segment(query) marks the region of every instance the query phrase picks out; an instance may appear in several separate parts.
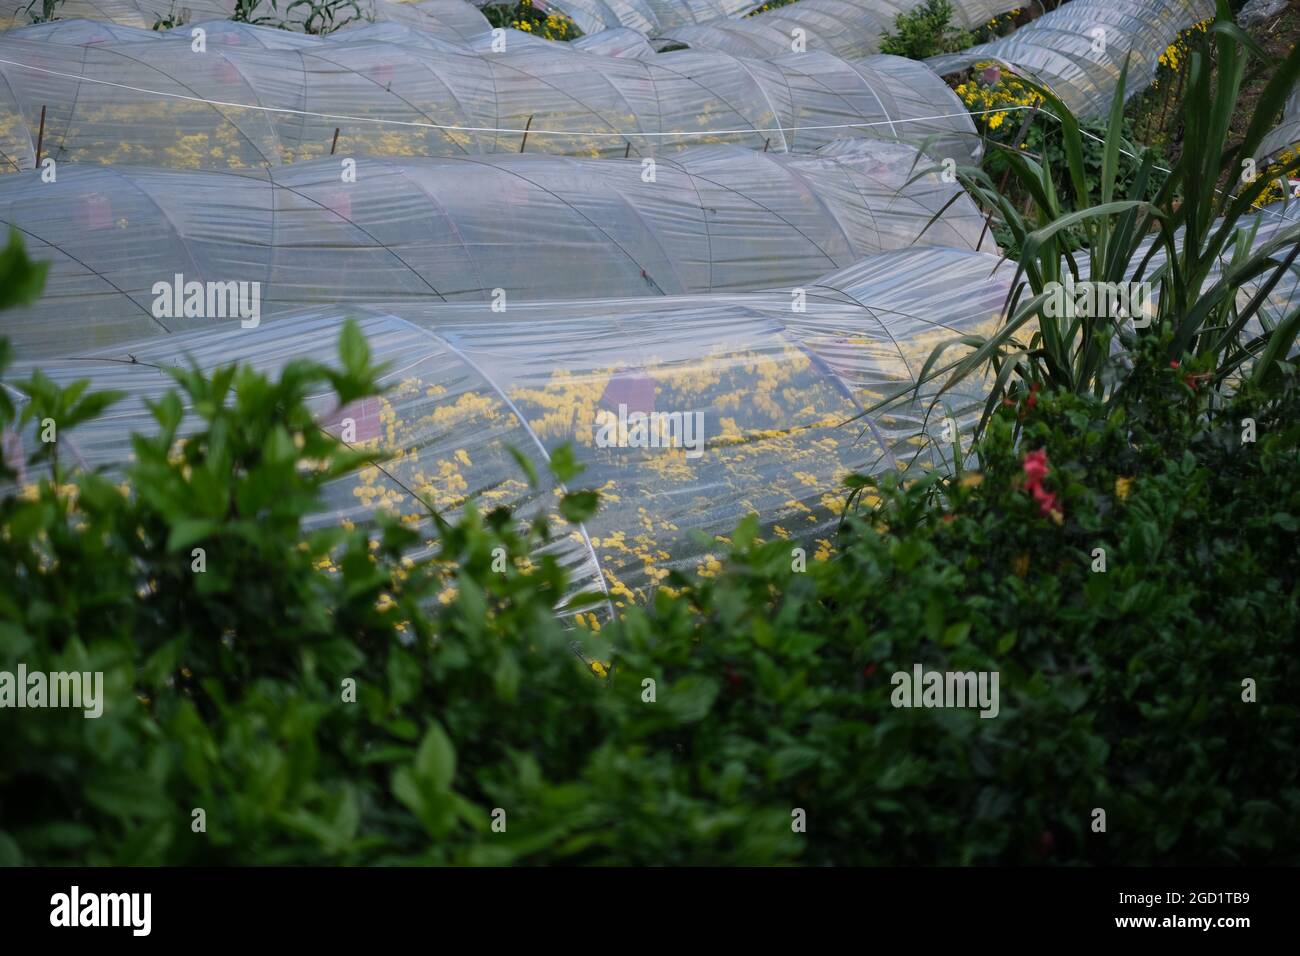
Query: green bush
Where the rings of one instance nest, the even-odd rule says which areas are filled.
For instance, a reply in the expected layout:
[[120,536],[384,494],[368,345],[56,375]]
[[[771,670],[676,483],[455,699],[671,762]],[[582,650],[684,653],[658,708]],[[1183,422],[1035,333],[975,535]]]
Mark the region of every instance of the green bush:
[[[731,572],[688,591],[689,610],[668,599],[628,620],[632,643],[619,672],[629,684],[643,673],[716,680],[720,693],[708,718],[695,724],[685,750],[705,762],[698,779],[742,776],[741,795],[780,797],[807,810],[811,824],[801,860],[820,863],[1213,863],[1298,860],[1300,841],[1287,822],[1300,806],[1300,773],[1294,769],[1298,627],[1297,492],[1292,476],[1300,441],[1293,379],[1281,400],[1246,395],[1213,409],[1197,372],[1163,366],[1154,342],[1138,365],[1141,399],[1108,412],[1095,399],[1027,391],[995,415],[979,451],[981,470],[900,487],[891,479],[854,481],[873,507],[847,522],[834,560],[792,576],[788,543],[773,542],[733,554]],[[937,670],[992,670],[1001,673],[1001,713],[989,721],[955,710],[895,710],[888,676],[918,662]],[[1028,449],[1044,453],[1050,473],[1036,497],[1025,480]],[[1107,810],[1107,833],[1089,830],[1093,808]],[[1259,703],[1242,700],[1247,677],[1258,683]],[[1245,418],[1254,418],[1257,442],[1241,442]]]
[[[1300,855],[1296,712],[1300,494],[1293,479],[1300,445],[1295,377],[1289,369],[1267,399],[1249,389],[1226,404],[1206,388],[1194,362],[1170,368],[1157,340],[1138,353],[1129,397],[1106,408],[1089,396],[1014,390],[990,421],[974,471],[913,482],[850,478],[852,504],[830,560],[801,562],[788,540],[761,541],[752,518],[737,528],[726,568],[713,579],[670,578],[674,589],[595,634],[566,632],[552,611],[567,583],[553,560],[524,561],[548,530],[498,511],[439,522],[441,548],[429,559],[406,558],[418,536],[402,526],[304,531],[325,482],[364,461],[317,428],[303,397],[327,382],[343,404],[374,390],[367,345],[349,325],[335,366],[293,362],[274,381],[247,369],[176,373],[177,391],[153,406],[158,434],[134,437],[124,478],[69,472],[54,443],[39,446],[23,467],[50,477],[21,483],[7,463],[0,523],[0,671],[103,671],[105,710],[97,720],[71,710],[0,710],[0,861],[43,864],[486,863],[710,864],[1296,862]],[[1000,713],[892,707],[890,675],[913,667],[999,672]],[[20,429],[53,418],[64,436],[112,400],[36,377],[16,384],[26,403],[0,402],[0,426]],[[608,677],[595,677],[569,649],[577,636],[588,653],[606,646]],[[574,485],[572,456],[555,455],[557,478]],[[30,295],[23,259],[0,262]],[[563,507],[576,518],[593,506],[575,491]],[[1094,807],[1107,810],[1107,832],[1090,831]],[[505,573],[492,571],[495,547],[513,557]],[[1258,441],[1242,443],[1242,418],[1253,417]],[[1242,701],[1244,678],[1258,682],[1258,703]]]
[[952,24],[953,10],[950,0],[926,0],[910,12],[898,14],[895,19],[895,32],[883,34],[881,40],[880,52],[920,60],[936,55],[963,50],[976,42],[974,35]]

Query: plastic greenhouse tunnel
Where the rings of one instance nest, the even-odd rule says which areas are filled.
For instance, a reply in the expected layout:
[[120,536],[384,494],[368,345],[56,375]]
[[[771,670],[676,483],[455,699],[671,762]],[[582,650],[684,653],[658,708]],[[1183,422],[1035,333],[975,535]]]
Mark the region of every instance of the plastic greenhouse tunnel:
[[983,63],[996,63],[1046,85],[1080,118],[1106,115],[1126,61],[1129,65],[1125,96],[1130,98],[1148,87],[1156,75],[1161,55],[1180,33],[1214,17],[1214,0],[1071,0],[1008,36],[958,53],[931,57],[926,63],[942,75],[955,72]]
[[1266,136],[1261,144],[1260,159],[1270,161],[1289,148],[1294,151],[1300,146],[1300,85],[1296,85],[1288,96],[1281,119],[1277,127]]
[[[323,395],[316,404],[322,426],[336,431],[343,417],[355,419],[357,443],[392,451],[391,459],[337,485],[323,522],[365,524],[377,509],[419,523],[427,506],[449,516],[471,499],[479,508],[555,509],[550,488],[531,489],[508,450],[511,446],[539,464],[561,444],[571,444],[587,467],[582,481],[600,490],[605,506],[586,526],[569,529],[555,545],[580,589],[605,588],[614,607],[644,598],[671,568],[708,567],[710,556],[691,532],[724,535],[746,513],[760,514],[769,533],[818,549],[826,544],[842,504],[836,489],[845,472],[932,467],[946,452],[915,438],[929,397],[845,427],[868,404],[908,382],[933,345],[956,334],[991,329],[999,320],[1011,270],[993,255],[945,249],[909,249],[886,253],[808,285],[804,310],[795,311],[789,293],[519,303],[496,315],[483,305],[407,304],[396,307],[317,308],[272,316],[251,330],[232,322],[101,350],[63,349],[67,359],[41,359],[38,367],[58,383],[89,376],[95,389],[121,389],[131,397],[97,424],[80,428],[70,453],[85,467],[120,466],[130,457],[128,434],[152,427],[144,402],[170,387],[162,366],[196,363],[205,369],[241,361],[270,372],[298,357],[332,361],[341,321],[358,316],[378,360],[392,360],[386,395],[346,410],[332,408]],[[682,446],[664,449],[648,432],[646,446],[601,447],[600,426],[636,430],[635,415],[691,408],[689,419],[662,420],[662,439],[674,428]],[[982,397],[978,382],[945,400],[964,422]]]
[[[920,6],[919,0],[800,0],[795,3],[775,7],[742,19],[718,19],[687,24],[667,24],[654,35],[660,44],[683,44],[693,49],[711,49],[742,56],[773,56],[801,50],[819,50],[845,57],[863,57],[879,52],[882,37],[896,31],[896,17]],[[952,0],[953,22],[965,28],[979,27],[1000,15],[1023,6],[1022,0]]]
[[[420,0],[410,3],[387,0],[357,0],[356,9],[343,9],[333,26],[344,30],[363,27],[368,24],[389,22],[406,25],[450,41],[465,44],[492,28],[483,14],[464,0]],[[207,20],[229,21],[236,12],[237,0],[60,0],[56,14],[59,20],[83,19],[148,31],[165,28],[183,20],[186,26]],[[310,11],[260,0],[245,14],[250,23],[263,22],[274,27],[303,33]],[[0,0],[0,31],[23,27],[31,22],[32,0]]]
[[67,165],[52,185],[33,172],[0,178],[0,223],[20,229],[33,253],[53,263],[42,300],[6,315],[7,330],[18,349],[34,355],[64,344],[48,330],[64,325],[88,347],[207,324],[202,320],[153,310],[155,281],[179,274],[199,283],[237,274],[259,283],[261,311],[319,302],[554,299],[742,291],[804,284],[875,252],[918,244],[995,249],[983,219],[968,196],[933,173],[917,178],[928,161],[904,145],[859,140],[830,155],[791,156],[727,147],[700,147],[657,160],[586,160],[530,154],[477,159],[359,160],[353,182],[340,182],[340,163],[328,159],[247,174]]
[[762,0],[536,0],[540,9],[558,11],[573,21],[585,35],[621,27],[631,29],[650,37],[658,36],[665,28],[743,16],[757,9]]
[[184,35],[131,43],[106,42],[78,47],[0,38],[0,159],[9,170],[32,168],[44,110],[44,155],[57,161],[147,164],[183,168],[243,168],[280,165],[328,155],[447,156],[526,151],[604,157],[642,156],[712,143],[731,143],[775,152],[807,151],[846,136],[904,140],[942,156],[976,156],[980,148],[971,120],[950,88],[923,65],[891,56],[850,62],[823,53],[748,61],[718,53],[685,51],[646,58],[604,56],[563,48],[557,53],[537,47],[491,56],[437,52],[418,46],[377,41],[317,41],[297,47],[259,48],[214,44],[196,56]]

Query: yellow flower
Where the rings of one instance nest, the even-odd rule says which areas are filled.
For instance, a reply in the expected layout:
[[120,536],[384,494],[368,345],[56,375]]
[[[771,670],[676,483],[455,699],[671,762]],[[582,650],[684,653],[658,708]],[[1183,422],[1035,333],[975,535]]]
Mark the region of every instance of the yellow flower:
[[1028,553],[1023,553],[1012,560],[1012,569],[1016,576],[1023,579],[1027,575],[1030,560]]
[[1129,496],[1134,479],[1130,477],[1117,477],[1115,481],[1115,496],[1121,500],[1125,500]]

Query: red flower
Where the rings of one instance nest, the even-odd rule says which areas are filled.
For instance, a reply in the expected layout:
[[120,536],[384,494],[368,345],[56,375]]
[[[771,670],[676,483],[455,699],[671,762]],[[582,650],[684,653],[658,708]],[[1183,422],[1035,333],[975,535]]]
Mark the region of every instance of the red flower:
[[1026,454],[1022,463],[1026,481],[1026,487],[1031,489],[1047,477],[1050,471],[1047,459],[1046,449],[1040,449]]
[[1043,488],[1041,484],[1035,484],[1030,488],[1033,498],[1039,503],[1041,512],[1045,516],[1049,516],[1051,512],[1057,510],[1057,498],[1056,494]]
[[1032,409],[1037,405],[1037,395],[1040,387],[1038,383],[1033,383],[1030,388],[1030,392],[1026,401],[1026,407]]
[[1179,368],[1181,364],[1179,360],[1171,360],[1170,365],[1170,369],[1175,369]]
[[1042,515],[1050,518],[1059,524],[1063,521],[1063,511],[1058,506],[1057,495],[1042,487],[1042,482],[1050,473],[1046,450],[1040,449],[1026,454],[1022,464],[1025,475],[1025,487],[1039,505]]

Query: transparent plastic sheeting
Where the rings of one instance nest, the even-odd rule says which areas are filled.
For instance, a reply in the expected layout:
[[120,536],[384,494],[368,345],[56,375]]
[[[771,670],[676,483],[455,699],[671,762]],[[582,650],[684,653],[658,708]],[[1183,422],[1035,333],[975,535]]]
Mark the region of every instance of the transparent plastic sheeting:
[[[800,0],[794,3],[772,9],[741,19],[701,21],[665,25],[653,34],[658,45],[684,44],[693,49],[710,49],[742,56],[772,56],[792,52],[799,43],[807,50],[822,50],[846,57],[862,57],[878,52],[883,35],[896,32],[896,17],[921,5],[921,0]],[[969,28],[978,27],[1002,14],[1025,5],[1024,0],[957,0],[953,4],[954,22]],[[558,0],[562,6],[575,0]]]
[[157,282],[258,282],[259,311],[320,303],[440,299],[474,301],[633,296],[793,288],[878,251],[920,244],[997,250],[972,199],[934,172],[917,178],[918,153],[900,144],[853,140],[833,155],[797,157],[726,147],[701,147],[661,160],[586,160],[529,154],[469,160],[358,161],[355,183],[340,183],[340,164],[329,159],[251,174],[185,172],[133,167],[66,166],[50,184],[35,172],[0,178],[0,230],[19,229],[31,257],[51,263],[43,297],[34,305],[4,312],[0,326],[23,355],[52,355],[74,341],[86,349],[209,323],[154,309]]
[[0,38],[0,169],[33,168],[42,108],[46,111],[42,154],[57,161],[146,164],[178,168],[252,168],[329,156],[448,156],[527,151],[590,156],[646,155],[709,143],[734,143],[757,149],[808,152],[845,135],[928,144],[931,156],[977,156],[980,143],[964,105],[941,79],[919,63],[891,56],[849,62],[824,53],[794,54],[765,61],[739,59],[721,53],[684,51],[640,59],[534,47],[498,55],[440,52],[402,43],[335,40],[272,49],[214,44],[197,54],[186,36],[74,46]]
[[760,7],[762,0],[534,0],[540,10],[560,12],[570,19],[585,35],[612,28],[627,27],[647,36],[655,36],[665,28],[742,16]]
[[[88,466],[121,464],[129,456],[129,433],[153,427],[142,402],[166,389],[170,380],[155,367],[195,361],[205,369],[240,361],[271,371],[298,357],[333,363],[343,317],[358,317],[378,360],[392,362],[384,398],[337,410],[324,394],[314,402],[323,426],[340,436],[344,417],[353,420],[356,443],[393,451],[386,463],[333,486],[325,522],[365,524],[379,509],[418,523],[425,505],[450,515],[473,499],[482,510],[508,504],[527,516],[538,508],[557,511],[550,489],[532,492],[508,448],[522,452],[545,475],[547,455],[567,442],[587,468],[574,484],[601,490],[601,511],[581,529],[563,525],[554,550],[586,590],[604,586],[615,604],[644,599],[671,568],[708,570],[710,549],[691,534],[728,535],[743,515],[758,513],[766,536],[782,537],[824,558],[843,499],[842,477],[849,472],[932,466],[938,459],[934,445],[913,438],[925,423],[922,404],[845,424],[867,405],[908,383],[935,344],[963,333],[989,332],[999,321],[1010,266],[990,254],[931,248],[888,252],[809,287],[805,313],[795,313],[786,293],[522,304],[495,315],[481,305],[438,304],[339,309],[323,307],[274,317],[252,330],[231,322],[98,352],[65,351],[73,361],[40,361],[39,368],[60,383],[88,377],[94,389],[121,389],[131,396],[100,420],[60,437],[63,453]],[[678,415],[683,428],[665,424],[660,447],[641,447],[634,417],[621,433],[617,422],[622,413]],[[944,396],[959,420],[967,422],[982,398],[982,382]],[[25,378],[31,367],[19,366],[12,377]]]
[[[641,58],[654,56],[656,52],[646,37],[637,31],[622,27],[617,27],[582,36],[568,44],[573,48],[587,52],[610,56],[620,56]],[[510,37],[521,31],[508,31]]]
[[1300,85],[1296,85],[1291,91],[1285,103],[1282,117],[1278,126],[1265,135],[1260,146],[1259,155],[1262,160],[1270,161],[1283,151],[1300,143]]
[[[207,20],[229,20],[235,9],[235,0],[62,0],[56,13],[62,20],[81,19],[152,31],[156,25],[183,17],[187,24]],[[412,3],[391,2],[387,0],[357,0],[362,19],[342,27],[343,31],[372,22],[393,22],[408,25],[447,39],[466,41],[490,30],[491,26],[481,12],[465,0],[422,0]],[[284,23],[286,28],[302,31],[307,13],[302,8],[290,12],[288,3],[281,3],[278,11],[264,0],[250,13],[250,20],[268,18],[272,24]],[[0,31],[24,27],[30,23],[29,0],[0,0]]]
[[203,29],[205,45],[258,49],[300,49],[322,43],[377,41],[396,43],[429,51],[464,53],[468,51],[483,53],[502,52],[502,46],[514,50],[540,46],[550,51],[582,51],[604,55],[642,57],[655,55],[655,51],[643,34],[622,28],[582,37],[571,43],[556,43],[516,29],[506,28],[497,33],[487,31],[463,40],[456,36],[440,36],[412,26],[387,21],[347,28],[322,37],[222,19],[193,22],[168,30],[156,31],[80,19],[37,24],[8,31],[4,38],[77,46],[95,45],[107,42],[131,43],[161,38],[179,39],[188,44],[194,43],[196,29]]
[[604,31],[566,43],[549,41],[535,35],[511,28],[481,33],[466,40],[443,38],[417,28],[389,21],[349,28],[321,37],[226,20],[192,22],[170,30],[154,31],[84,20],[62,20],[14,29],[3,35],[6,39],[25,40],[76,46],[95,45],[106,42],[131,43],[160,38],[179,39],[188,44],[194,41],[194,31],[202,28],[206,45],[268,49],[299,49],[323,43],[391,42],[428,51],[463,54],[467,52],[490,53],[539,47],[552,52],[572,51],[624,57],[653,57],[657,53],[643,34],[623,28]]
[[953,73],[984,61],[997,62],[1019,74],[1031,77],[1049,87],[1077,116],[1088,117],[1107,115],[1126,57],[1130,59],[1126,96],[1134,95],[1149,86],[1157,73],[1159,57],[1181,31],[1215,15],[1213,0],[1074,0],[1030,23],[1010,36],[957,53],[930,58],[926,63],[941,74]]

